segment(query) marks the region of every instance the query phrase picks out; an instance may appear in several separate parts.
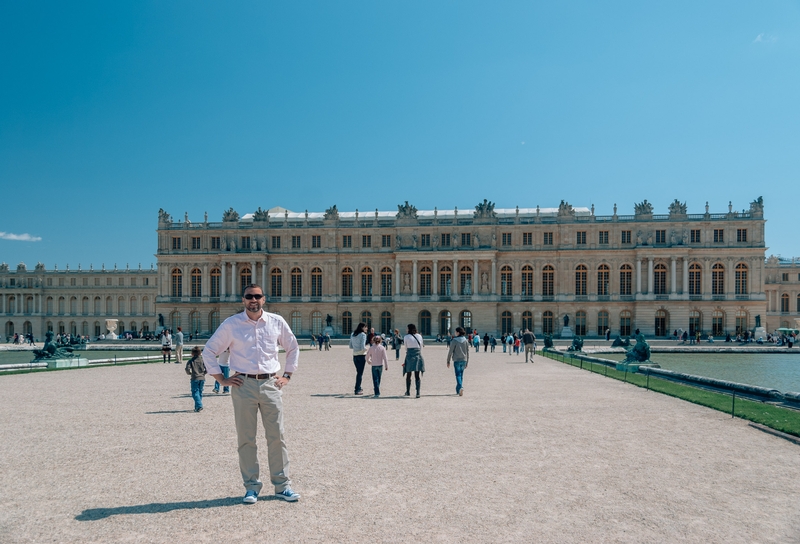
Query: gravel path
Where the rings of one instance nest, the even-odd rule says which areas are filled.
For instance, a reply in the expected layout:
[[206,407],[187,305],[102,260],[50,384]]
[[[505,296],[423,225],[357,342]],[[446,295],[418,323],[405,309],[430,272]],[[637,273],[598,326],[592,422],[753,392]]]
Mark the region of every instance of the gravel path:
[[[179,365],[149,364],[0,377],[2,432],[0,451],[0,542],[135,542],[296,541],[409,542],[800,542],[800,446],[753,429],[742,420],[539,357],[534,365],[504,354],[475,354],[465,376],[465,397],[455,397],[453,371],[445,368],[445,347],[425,348],[428,372],[423,379],[421,400],[403,397],[404,383],[392,354],[380,399],[350,396],[354,372],[349,350],[338,346],[330,352],[303,351],[298,372],[285,393],[285,413],[294,486],[304,497],[296,505],[265,498],[252,507],[243,505],[230,397],[207,394],[203,413],[193,413],[188,378]],[[365,372],[365,392],[371,393],[371,380]],[[261,438],[262,474],[267,459]]]

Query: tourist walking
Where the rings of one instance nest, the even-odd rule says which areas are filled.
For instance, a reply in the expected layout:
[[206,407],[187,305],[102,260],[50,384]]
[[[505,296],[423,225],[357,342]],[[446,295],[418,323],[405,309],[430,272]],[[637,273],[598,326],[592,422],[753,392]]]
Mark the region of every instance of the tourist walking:
[[362,322],[357,325],[350,338],[350,347],[353,351],[353,360],[356,370],[356,377],[354,391],[355,395],[363,395],[362,384],[362,379],[366,361],[367,345],[367,341],[366,324]]
[[485,333],[483,338],[484,352],[485,353],[487,352],[489,343],[490,342],[490,338],[488,334],[489,333]]
[[[226,349],[217,359],[217,363],[219,367],[224,378],[226,379],[229,377],[230,369],[229,364],[230,354],[230,350]],[[215,380],[215,384],[212,391],[216,394],[219,394],[220,390],[220,382]],[[230,389],[228,386],[223,386],[223,394],[229,393]]]
[[370,364],[371,368],[374,393],[374,397],[380,397],[380,384],[383,370],[388,370],[388,360],[385,347],[382,344],[381,336],[374,336],[372,344],[367,352],[366,361]]
[[456,394],[462,397],[464,392],[463,381],[463,375],[464,371],[468,365],[469,355],[469,347],[466,338],[464,337],[465,331],[462,327],[456,327],[456,336],[451,343],[447,357],[447,367],[450,368],[451,359],[453,362],[456,380]]
[[478,334],[475,334],[472,339],[474,348],[476,353],[479,352],[480,342],[480,338]]
[[[243,499],[244,504],[255,504],[262,487],[259,471],[256,437],[259,411],[265,432],[267,443],[270,478],[275,490],[275,498],[296,502],[301,496],[292,490],[289,474],[289,458],[284,435],[282,388],[288,384],[298,365],[299,345],[289,326],[281,316],[263,311],[262,306],[265,300],[263,290],[259,285],[251,284],[244,289],[242,301],[245,310],[226,319],[217,329],[206,344],[203,354],[209,373],[224,386],[232,386],[231,394],[238,440],[239,465],[246,493]],[[230,367],[236,374],[224,379],[216,360],[226,349],[230,349]],[[279,346],[286,352],[284,373],[280,376]]]
[[184,340],[184,335],[182,332],[182,328],[178,326],[175,338],[176,364],[182,363],[183,352]]
[[400,335],[399,329],[395,329],[392,339],[392,344],[395,351],[396,356],[396,360],[399,360],[400,356],[400,351],[402,344],[402,338]]
[[203,410],[202,398],[205,381],[205,376],[207,372],[201,353],[203,352],[199,346],[194,346],[191,351],[191,357],[187,362],[185,368],[185,372],[190,376],[191,394],[194,400],[194,411],[199,412]]
[[416,389],[416,398],[420,398],[421,375],[425,373],[425,367],[424,360],[422,356],[423,342],[422,336],[417,333],[417,327],[413,324],[407,326],[407,334],[404,338],[404,343],[406,347],[406,353],[403,367],[403,371],[406,377],[406,389],[405,396],[410,396],[411,375],[412,371],[414,374]]
[[530,362],[533,363],[534,362],[535,348],[535,336],[529,329],[525,329],[525,332],[523,333],[522,340],[524,342],[525,356],[525,362],[527,363],[530,355]]
[[161,343],[162,349],[163,363],[171,362],[172,342],[172,338],[168,330],[165,329],[162,333]]

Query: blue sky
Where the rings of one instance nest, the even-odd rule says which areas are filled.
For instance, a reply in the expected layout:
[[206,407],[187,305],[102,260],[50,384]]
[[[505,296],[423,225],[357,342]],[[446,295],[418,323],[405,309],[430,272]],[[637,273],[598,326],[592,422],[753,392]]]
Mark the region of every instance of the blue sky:
[[796,1],[735,2],[427,2],[360,2],[0,2],[0,187],[3,203],[0,219],[0,262],[66,266],[155,262],[157,211],[163,206],[173,217],[218,220],[229,206],[243,213],[275,206],[319,212],[336,203],[340,210],[392,210],[406,199],[419,208],[471,208],[486,197],[501,207],[553,207],[563,198],[576,206],[595,206],[598,214],[632,213],[634,204],[647,198],[661,214],[675,197],[688,203],[689,213],[702,213],[707,200],[713,212],[744,209],[761,194],[765,200],[768,254],[800,256],[797,215],[800,156],[800,4]]

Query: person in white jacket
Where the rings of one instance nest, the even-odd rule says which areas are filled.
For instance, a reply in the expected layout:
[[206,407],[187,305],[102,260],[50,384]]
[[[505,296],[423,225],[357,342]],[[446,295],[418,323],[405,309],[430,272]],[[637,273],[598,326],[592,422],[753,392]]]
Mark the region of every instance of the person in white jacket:
[[363,391],[361,386],[363,374],[365,368],[367,348],[366,344],[367,340],[366,328],[366,324],[362,322],[357,325],[350,338],[350,347],[353,351],[353,361],[356,368],[356,378],[354,392],[355,395],[362,395]]

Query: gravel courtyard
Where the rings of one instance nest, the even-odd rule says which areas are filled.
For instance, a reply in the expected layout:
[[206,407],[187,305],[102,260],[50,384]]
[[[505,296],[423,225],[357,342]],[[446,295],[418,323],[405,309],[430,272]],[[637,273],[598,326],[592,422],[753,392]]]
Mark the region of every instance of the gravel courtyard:
[[354,370],[349,349],[337,345],[331,352],[303,351],[296,375],[284,393],[286,427],[294,489],[303,495],[299,504],[271,500],[263,435],[260,444],[264,491],[257,505],[244,506],[230,396],[210,393],[213,380],[206,383],[205,411],[194,414],[187,376],[180,365],[149,364],[0,377],[2,433],[0,444],[0,542],[379,542],[800,542],[800,446],[751,428],[745,421],[539,357],[534,364],[523,364],[523,356],[475,353],[465,375],[465,395],[457,398],[452,370],[446,368],[444,346],[425,347],[426,366],[421,399],[405,398],[400,366],[390,351],[390,370],[384,374],[381,399],[372,399],[369,371],[365,372],[365,397],[352,396]]

